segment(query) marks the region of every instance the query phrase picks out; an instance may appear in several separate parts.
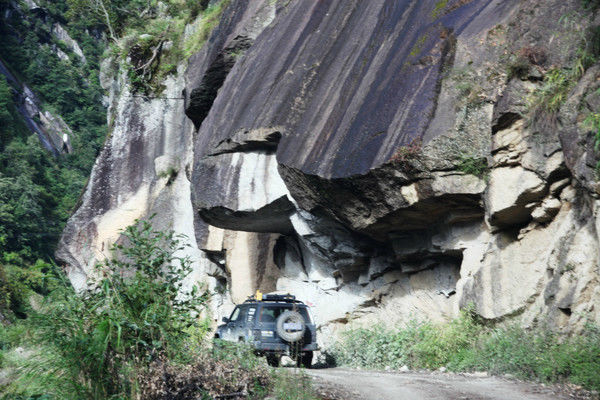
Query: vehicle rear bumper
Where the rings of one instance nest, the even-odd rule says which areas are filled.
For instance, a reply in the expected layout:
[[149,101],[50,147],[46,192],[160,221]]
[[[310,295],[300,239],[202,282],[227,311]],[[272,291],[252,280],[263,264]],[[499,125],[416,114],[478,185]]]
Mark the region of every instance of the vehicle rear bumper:
[[[254,345],[255,349],[262,352],[288,352],[293,345],[285,343],[255,342]],[[315,343],[311,343],[303,346],[299,351],[317,351],[319,346]]]

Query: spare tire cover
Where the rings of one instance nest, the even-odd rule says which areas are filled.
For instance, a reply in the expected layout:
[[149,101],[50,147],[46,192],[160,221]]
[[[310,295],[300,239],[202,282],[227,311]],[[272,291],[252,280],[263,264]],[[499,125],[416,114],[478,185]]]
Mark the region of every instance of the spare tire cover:
[[278,335],[284,340],[290,342],[297,342],[303,338],[306,328],[306,324],[304,319],[300,313],[288,310],[282,313],[278,318],[276,324],[276,330]]

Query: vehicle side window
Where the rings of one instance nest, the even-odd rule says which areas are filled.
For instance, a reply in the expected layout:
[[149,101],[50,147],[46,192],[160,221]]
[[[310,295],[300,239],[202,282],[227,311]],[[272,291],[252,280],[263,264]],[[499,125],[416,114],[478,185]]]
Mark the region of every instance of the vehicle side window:
[[238,319],[241,323],[245,323],[247,315],[248,307],[240,307],[240,312],[238,318]]
[[237,320],[239,316],[240,312],[240,308],[238,307],[236,307],[229,318],[230,322],[233,322]]
[[260,321],[269,323],[270,322],[275,322],[276,318],[279,314],[277,308],[271,308],[263,306],[261,310]]
[[312,319],[308,309],[303,307],[302,307],[298,309],[299,313],[302,315],[306,322],[307,323],[312,323]]
[[250,307],[248,310],[247,318],[247,322],[249,323],[253,322],[255,317],[256,309],[255,307]]

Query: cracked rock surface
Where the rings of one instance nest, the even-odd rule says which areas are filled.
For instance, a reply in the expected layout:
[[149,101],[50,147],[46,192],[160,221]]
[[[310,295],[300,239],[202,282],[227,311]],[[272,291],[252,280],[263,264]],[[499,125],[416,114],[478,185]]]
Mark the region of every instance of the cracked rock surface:
[[[114,122],[112,134],[97,160],[79,208],[67,224],[58,253],[76,287],[83,287],[97,261],[129,222],[156,213],[156,226],[187,234],[191,246],[187,251],[197,269],[193,277],[215,292],[212,315],[218,320],[256,290],[290,292],[312,305],[316,322],[328,340],[349,324],[400,323],[413,319],[448,320],[470,304],[482,318],[496,321],[515,320],[527,326],[541,321],[574,332],[589,318],[600,322],[600,275],[598,268],[600,218],[593,133],[582,123],[587,113],[600,111],[596,92],[600,70],[591,66],[574,85],[560,108],[550,114],[531,105],[551,67],[571,65],[587,29],[597,24],[577,0],[495,0],[447,1],[441,10],[435,0],[244,1],[233,0],[202,50],[165,83],[167,94],[177,100],[131,98],[126,75],[104,76]],[[510,72],[516,56],[541,48],[518,73]],[[578,28],[563,25],[553,15],[577,15]]]

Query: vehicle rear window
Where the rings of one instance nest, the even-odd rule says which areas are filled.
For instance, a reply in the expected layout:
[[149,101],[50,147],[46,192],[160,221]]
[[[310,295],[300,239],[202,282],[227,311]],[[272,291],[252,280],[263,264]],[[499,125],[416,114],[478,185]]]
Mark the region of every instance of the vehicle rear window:
[[[260,316],[260,322],[276,322],[277,318],[286,310],[293,310],[293,305],[287,305],[283,304],[281,305],[263,305],[261,309]],[[311,323],[311,321],[306,308],[304,307],[296,307],[296,311],[300,313],[307,323]]]

